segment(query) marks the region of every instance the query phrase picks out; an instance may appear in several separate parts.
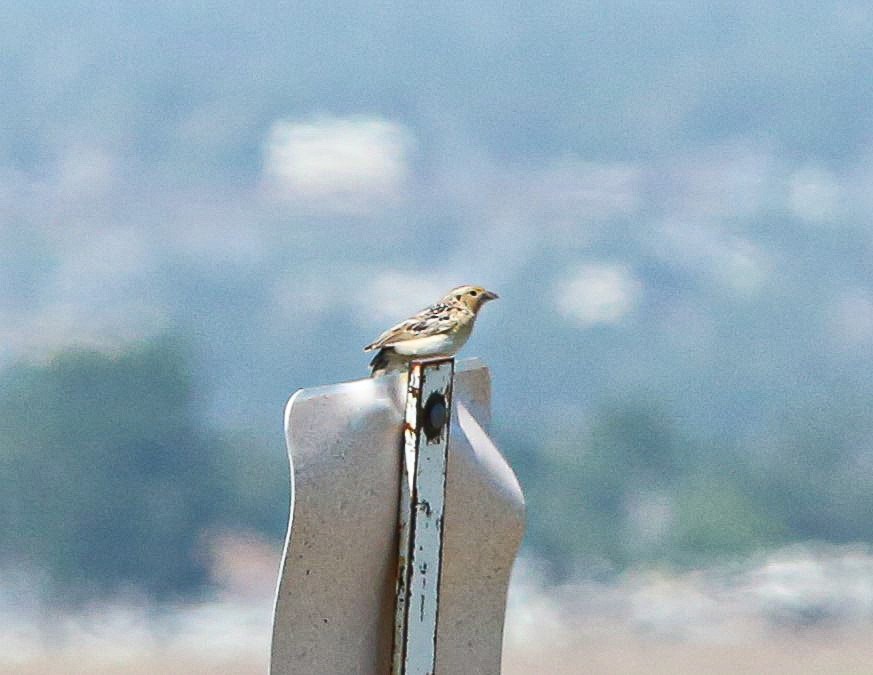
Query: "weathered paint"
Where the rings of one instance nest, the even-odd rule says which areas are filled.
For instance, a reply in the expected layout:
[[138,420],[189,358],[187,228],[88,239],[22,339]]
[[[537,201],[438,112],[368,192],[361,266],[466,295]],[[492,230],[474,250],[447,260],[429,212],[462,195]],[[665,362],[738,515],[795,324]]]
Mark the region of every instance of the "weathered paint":
[[[404,456],[401,469],[401,489],[398,518],[399,530],[397,588],[392,673],[396,675],[431,675],[435,670],[440,578],[442,563],[443,522],[454,359],[412,362],[409,372],[404,430]],[[432,406],[445,404],[445,415],[430,415]],[[434,420],[441,423],[437,428]]]

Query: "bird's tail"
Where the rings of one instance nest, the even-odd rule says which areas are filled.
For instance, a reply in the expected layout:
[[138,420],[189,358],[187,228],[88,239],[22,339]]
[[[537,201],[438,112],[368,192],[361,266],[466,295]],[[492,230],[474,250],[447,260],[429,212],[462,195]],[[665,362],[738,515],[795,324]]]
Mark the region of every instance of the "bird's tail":
[[403,357],[395,352],[393,348],[389,347],[381,347],[369,364],[371,377],[376,377],[391,372],[399,370],[405,370],[408,364],[408,359]]

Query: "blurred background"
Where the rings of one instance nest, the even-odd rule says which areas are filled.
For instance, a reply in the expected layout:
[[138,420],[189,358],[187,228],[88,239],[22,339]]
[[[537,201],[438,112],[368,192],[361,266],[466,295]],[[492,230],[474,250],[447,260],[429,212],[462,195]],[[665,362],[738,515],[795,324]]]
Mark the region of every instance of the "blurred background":
[[866,1],[543,3],[524,8],[478,1],[412,9],[400,3],[368,6],[342,1],[327,3],[7,3],[0,7],[0,649],[0,671],[12,673],[261,673],[267,666],[271,602],[289,503],[281,408],[294,389],[364,377],[367,359],[360,348],[388,326],[461,283],[483,284],[502,296],[485,310],[465,354],[482,356],[493,370],[495,437],[519,475],[528,501],[528,531],[510,594],[504,671],[511,673],[792,672],[871,672],[873,607],[873,10]]

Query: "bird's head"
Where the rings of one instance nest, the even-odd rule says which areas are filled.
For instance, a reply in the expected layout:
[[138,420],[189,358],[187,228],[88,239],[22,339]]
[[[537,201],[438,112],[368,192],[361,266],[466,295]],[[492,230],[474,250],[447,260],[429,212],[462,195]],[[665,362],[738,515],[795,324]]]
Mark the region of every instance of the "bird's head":
[[453,289],[443,300],[450,302],[460,302],[466,305],[469,309],[475,313],[488,301],[497,299],[499,297],[496,293],[489,291],[482,287],[478,286],[465,285]]

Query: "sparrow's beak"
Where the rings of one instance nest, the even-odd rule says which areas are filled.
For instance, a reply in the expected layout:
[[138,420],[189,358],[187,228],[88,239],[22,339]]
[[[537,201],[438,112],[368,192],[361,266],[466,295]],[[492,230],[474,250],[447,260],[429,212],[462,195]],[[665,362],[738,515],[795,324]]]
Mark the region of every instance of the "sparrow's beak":
[[486,290],[482,295],[483,301],[486,301],[495,300],[499,298],[498,294],[491,291]]

